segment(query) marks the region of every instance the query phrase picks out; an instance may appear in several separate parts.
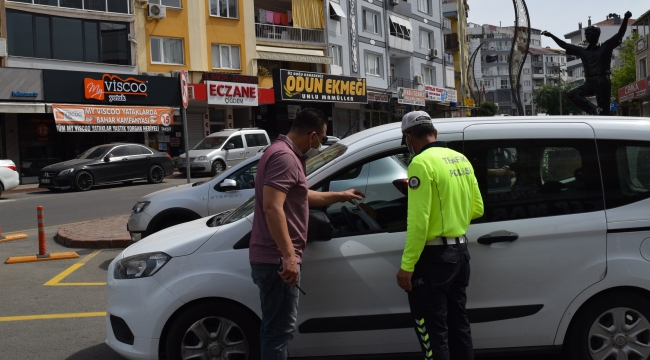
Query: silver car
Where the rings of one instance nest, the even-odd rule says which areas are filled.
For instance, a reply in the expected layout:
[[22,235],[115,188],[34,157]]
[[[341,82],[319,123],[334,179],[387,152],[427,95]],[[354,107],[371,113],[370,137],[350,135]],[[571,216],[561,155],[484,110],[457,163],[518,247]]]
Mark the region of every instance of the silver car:
[[257,129],[239,129],[237,130],[225,130],[211,134],[202,140],[188,153],[181,155],[178,160],[177,165],[179,172],[186,173],[188,166],[187,158],[189,154],[189,165],[190,172],[210,172],[214,176],[235,165],[243,161],[256,155],[260,149],[270,144],[270,140],[265,130]]
[[[127,227],[133,241],[137,241],[160,230],[179,224],[211,215],[223,213],[238,207],[253,196],[258,162],[262,155],[261,151],[260,153],[208,181],[177,186],[152,193],[138,200],[132,210]],[[371,204],[375,202],[389,201],[402,196],[391,184],[393,179],[407,178],[407,169],[401,160],[394,156],[385,158],[345,171],[329,184],[329,191],[342,191],[353,187],[367,194],[365,202]],[[341,206],[337,206],[331,212],[340,213]]]

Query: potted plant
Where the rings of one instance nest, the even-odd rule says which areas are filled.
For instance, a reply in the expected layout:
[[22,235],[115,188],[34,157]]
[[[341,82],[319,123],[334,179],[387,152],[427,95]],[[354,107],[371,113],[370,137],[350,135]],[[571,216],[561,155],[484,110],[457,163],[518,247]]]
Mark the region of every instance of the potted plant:
[[258,86],[268,88],[272,88],[273,86],[273,82],[272,78],[268,69],[262,66],[258,66]]

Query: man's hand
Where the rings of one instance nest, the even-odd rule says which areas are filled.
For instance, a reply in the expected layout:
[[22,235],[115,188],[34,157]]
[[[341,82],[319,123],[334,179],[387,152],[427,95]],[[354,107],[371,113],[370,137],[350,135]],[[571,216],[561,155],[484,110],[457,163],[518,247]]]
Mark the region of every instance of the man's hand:
[[542,31],[541,34],[543,36],[551,37],[553,35],[550,32],[546,31]]
[[624,14],[624,18],[629,20],[632,16],[632,13],[629,11],[628,11]]
[[358,190],[354,189],[350,189],[339,193],[341,200],[340,202],[348,202],[353,203],[352,200],[356,200],[359,201],[365,198],[365,194],[362,192]]
[[279,274],[283,281],[291,285],[292,290],[298,282],[298,274],[299,274],[297,262],[295,257],[291,257],[287,258],[283,257],[282,260],[282,271],[279,271]]
[[413,272],[408,272],[401,269],[400,269],[397,274],[397,281],[399,286],[406,291],[412,291],[412,287],[411,280]]

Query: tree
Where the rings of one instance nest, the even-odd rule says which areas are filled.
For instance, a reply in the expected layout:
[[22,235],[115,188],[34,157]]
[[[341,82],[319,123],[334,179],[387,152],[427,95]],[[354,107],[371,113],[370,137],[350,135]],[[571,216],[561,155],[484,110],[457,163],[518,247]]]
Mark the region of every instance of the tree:
[[576,86],[563,82],[561,82],[560,88],[556,85],[549,84],[547,83],[533,93],[533,99],[539,111],[547,113],[549,115],[560,115],[560,96],[559,92],[561,87],[562,110],[562,114],[566,115],[572,113],[576,115],[584,113],[581,110],[568,100],[567,93]]
[[625,40],[623,42],[620,52],[621,62],[621,66],[612,70],[611,80],[612,86],[612,95],[618,100],[618,91],[619,89],[636,81],[636,43],[640,36],[637,32],[632,32],[632,36]]
[[484,116],[488,117],[495,116],[498,111],[498,107],[495,103],[486,101],[484,101],[480,106],[478,110],[477,109],[478,116]]

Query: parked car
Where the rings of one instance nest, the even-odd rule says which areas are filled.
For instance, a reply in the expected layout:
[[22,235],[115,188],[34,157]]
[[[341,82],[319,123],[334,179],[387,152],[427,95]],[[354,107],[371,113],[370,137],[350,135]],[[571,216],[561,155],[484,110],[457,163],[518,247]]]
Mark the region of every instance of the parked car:
[[114,183],[120,182],[127,183],[138,180],[146,180],[150,183],[159,183],[163,181],[164,177],[173,173],[173,165],[170,155],[139,144],[115,143],[114,144],[102,145],[91,148],[75,159],[51,165],[43,168],[39,175],[39,187],[54,191],[58,190],[73,189],[79,191],[86,191],[99,184]]
[[270,144],[269,137],[265,130],[257,129],[239,129],[237,130],[225,130],[209,135],[200,142],[187,154],[180,155],[178,159],[177,166],[179,172],[185,173],[187,170],[187,156],[189,156],[190,172],[211,172],[212,176],[216,175],[248,158],[255,156],[261,148]]
[[[127,228],[133,241],[138,241],[145,237],[163,229],[207,216],[221,213],[237,208],[254,195],[254,185],[258,163],[263,153],[259,154],[239,164],[208,181],[182,185],[158,191],[145,196],[138,200],[132,209],[132,213],[127,224]],[[388,196],[395,196],[395,189],[391,184],[381,180],[384,176],[396,178],[407,177],[407,168],[395,158],[385,158],[371,165],[367,164],[340,175],[338,179],[330,183],[330,191],[340,191],[350,188],[356,188],[369,194],[365,202],[379,201]],[[226,184],[226,180],[234,180],[234,186]]]
[[0,198],[2,195],[3,191],[7,191],[16,188],[19,184],[19,175],[16,166],[12,160],[0,160]]
[[[566,352],[571,360],[648,358],[650,338],[650,213],[650,173],[648,166],[650,147],[650,122],[626,117],[570,117],[538,117],[436,119],[439,139],[463,153],[473,165],[484,200],[485,214],[471,224],[467,234],[472,261],[472,274],[468,292],[468,310],[476,352],[501,350]],[[254,197],[226,217],[212,216],[168,228],[128,247],[109,264],[107,284],[107,345],[129,359],[208,357],[218,354],[223,358],[259,359],[260,289],[251,281],[247,247],[252,227],[254,202]],[[420,353],[405,292],[395,282],[405,240],[407,208],[404,196],[363,206],[335,205],[325,209],[332,231],[309,235],[300,285],[307,294],[300,299],[296,333],[288,348],[292,357]],[[340,175],[383,158],[405,154],[399,122],[374,128],[349,136],[307,162],[309,188],[326,190]],[[501,147],[516,148],[517,158],[510,164],[515,180],[507,191],[489,187],[490,153]],[[403,190],[404,179],[384,178],[384,186],[393,182]],[[341,216],[334,216],[332,209],[346,207]]]

